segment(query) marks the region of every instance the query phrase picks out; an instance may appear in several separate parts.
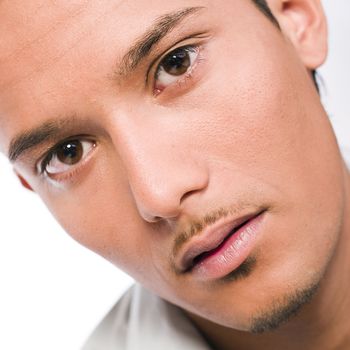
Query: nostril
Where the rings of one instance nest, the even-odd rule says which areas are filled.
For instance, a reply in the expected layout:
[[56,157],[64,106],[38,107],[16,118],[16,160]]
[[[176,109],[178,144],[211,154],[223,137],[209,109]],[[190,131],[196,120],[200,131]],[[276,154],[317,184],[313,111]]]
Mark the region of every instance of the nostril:
[[194,194],[201,191],[203,189],[197,189],[199,190],[194,190],[186,192],[181,198],[180,203],[181,204],[189,197],[190,197]]
[[152,221],[153,223],[157,223],[161,221],[163,219],[159,216],[154,216]]

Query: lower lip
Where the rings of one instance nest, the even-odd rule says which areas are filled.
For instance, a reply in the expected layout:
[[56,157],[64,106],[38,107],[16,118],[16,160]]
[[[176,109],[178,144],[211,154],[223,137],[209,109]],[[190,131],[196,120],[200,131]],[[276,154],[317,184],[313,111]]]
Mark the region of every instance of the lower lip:
[[239,267],[248,257],[252,250],[261,230],[264,214],[264,212],[249,221],[225,241],[219,249],[216,249],[202,260],[193,266],[191,270],[193,276],[201,280],[216,279],[224,277]]

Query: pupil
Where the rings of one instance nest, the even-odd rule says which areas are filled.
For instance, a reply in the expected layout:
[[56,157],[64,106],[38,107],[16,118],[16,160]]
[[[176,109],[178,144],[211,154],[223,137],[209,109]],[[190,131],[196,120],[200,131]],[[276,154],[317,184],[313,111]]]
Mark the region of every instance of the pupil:
[[76,164],[76,163],[80,161],[83,152],[82,145],[79,141],[72,141],[70,142],[65,144],[61,146],[60,150],[57,152],[57,156],[60,161],[65,164],[70,165]]
[[165,58],[165,62],[163,64],[164,70],[169,74],[177,76],[185,74],[190,67],[191,66],[191,62],[189,54],[187,50],[183,49],[179,49],[179,50],[169,54],[169,56]]

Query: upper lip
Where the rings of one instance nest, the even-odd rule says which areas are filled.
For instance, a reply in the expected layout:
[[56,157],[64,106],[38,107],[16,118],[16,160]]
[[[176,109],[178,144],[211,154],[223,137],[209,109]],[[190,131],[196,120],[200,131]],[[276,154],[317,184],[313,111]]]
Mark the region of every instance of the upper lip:
[[215,249],[230,235],[241,226],[262,213],[261,209],[260,211],[244,215],[234,218],[227,217],[223,220],[221,220],[205,229],[201,234],[192,238],[186,245],[179,257],[178,264],[180,271],[185,272],[189,271],[195,264],[195,258],[204,253],[209,252]]

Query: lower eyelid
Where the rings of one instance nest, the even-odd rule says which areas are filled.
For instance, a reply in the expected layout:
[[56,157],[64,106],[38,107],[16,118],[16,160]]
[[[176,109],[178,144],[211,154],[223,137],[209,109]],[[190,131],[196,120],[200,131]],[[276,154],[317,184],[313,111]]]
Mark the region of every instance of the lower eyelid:
[[62,183],[66,181],[71,181],[74,176],[84,170],[84,169],[92,160],[91,158],[93,157],[97,150],[98,145],[96,141],[94,141],[94,145],[84,158],[78,163],[77,164],[72,166],[71,168],[72,169],[65,172],[54,174],[44,173],[45,178],[56,183]]
[[[185,76],[188,71],[192,70],[198,58],[200,53],[200,49],[198,47],[192,48],[193,47],[185,49],[190,57],[191,64],[187,72],[184,74]],[[181,77],[181,76],[172,75],[169,73],[165,72],[165,71],[164,67],[160,67],[159,71],[156,76],[159,82],[161,72],[162,73],[166,73],[164,74],[169,76],[166,78],[165,76],[165,81],[168,77],[168,80],[174,80],[174,82],[182,78]],[[196,55],[195,56],[193,59],[192,55]],[[167,84],[170,85],[171,83]]]
[[164,89],[160,91],[154,90],[153,94],[155,98],[160,98],[162,94],[167,94],[172,92],[175,90],[180,89],[185,86],[187,82],[193,79],[194,79],[194,77],[198,72],[198,70],[202,64],[205,60],[205,57],[203,52],[204,48],[201,46],[199,49],[198,56],[195,61],[193,65],[188,72],[173,83],[165,87]]

